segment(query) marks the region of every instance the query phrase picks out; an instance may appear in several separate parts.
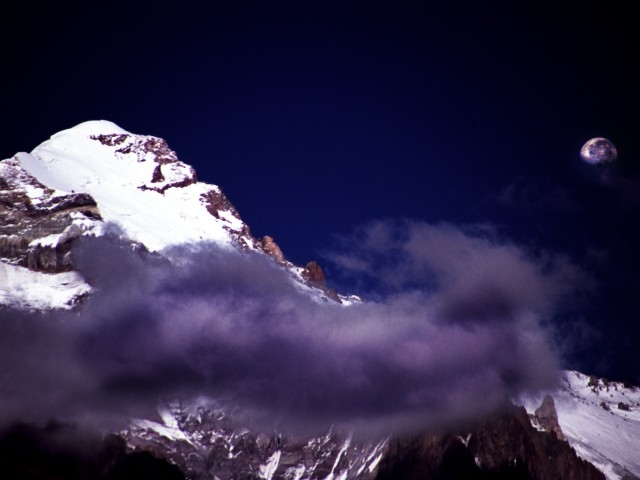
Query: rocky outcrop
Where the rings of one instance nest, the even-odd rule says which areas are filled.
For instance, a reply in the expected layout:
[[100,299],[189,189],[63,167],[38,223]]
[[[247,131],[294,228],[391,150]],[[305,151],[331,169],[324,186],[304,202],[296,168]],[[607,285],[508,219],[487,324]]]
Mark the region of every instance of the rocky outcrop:
[[24,171],[16,157],[0,162],[0,258],[9,263],[27,268],[34,271],[49,273],[58,273],[74,269],[70,257],[71,244],[86,231],[83,227],[101,219],[95,200],[90,195],[83,193],[67,193],[56,191],[45,186]]
[[555,433],[536,430],[523,407],[510,406],[500,413],[489,417],[466,429],[454,432],[432,433],[377,442],[356,442],[343,435],[331,432],[324,437],[296,440],[275,433],[267,434],[248,430],[235,423],[229,411],[183,408],[177,403],[171,409],[171,419],[167,421],[168,411],[163,414],[164,424],[145,421],[133,425],[125,434],[130,448],[149,451],[176,464],[191,478],[197,480],[211,479],[258,478],[290,479],[295,478],[322,479],[328,478],[394,480],[460,479],[465,480],[513,479],[524,480],[605,480],[604,475],[592,465],[579,457],[567,442],[558,439]]
[[386,447],[386,441],[359,442],[342,433],[332,432],[317,437],[293,438],[278,433],[247,429],[240,416],[236,417],[233,409],[218,409],[201,406],[196,409],[175,402],[171,407],[162,413],[164,422],[160,424],[148,420],[136,422],[123,433],[130,448],[139,451],[148,451],[177,465],[191,480],[228,480],[246,478],[300,479],[317,480],[342,478],[372,480],[375,474],[377,464]]
[[278,245],[271,236],[265,235],[259,242],[259,246],[263,252],[272,257],[278,264],[285,265],[287,262],[282,251]]
[[461,440],[454,436],[438,435],[426,435],[407,439],[396,439],[391,441],[387,451],[380,464],[376,480],[394,480],[401,479],[405,480],[454,479],[476,479],[483,478],[480,468],[476,464],[472,454]]
[[218,219],[223,219],[223,214],[227,213],[239,220],[240,220],[240,216],[237,210],[222,191],[218,188],[214,188],[200,196],[201,201],[205,206],[208,212],[214,217]]
[[484,479],[577,480],[604,480],[605,476],[591,464],[580,458],[568,443],[558,439],[555,433],[537,431],[531,424],[524,408],[511,406],[504,412],[489,418],[467,431],[456,434],[431,434],[405,439],[398,439],[391,442],[388,451],[380,465],[377,480],[406,479]]
[[211,215],[215,218],[223,222],[223,227],[231,236],[239,247],[243,249],[248,249],[259,243],[252,235],[248,226],[242,220],[237,210],[222,191],[217,187],[213,187],[208,191],[200,195],[200,201]]
[[98,141],[104,145],[114,147],[118,147],[114,152],[125,155],[132,153],[136,155],[139,162],[147,161],[147,154],[151,154],[154,162],[160,165],[175,163],[179,161],[174,151],[170,149],[166,141],[157,137],[128,134],[100,134],[98,135],[92,135],[88,138]]
[[309,284],[316,286],[326,286],[326,279],[323,271],[321,267],[314,261],[310,261],[303,267],[302,276]]
[[[229,232],[239,246],[245,249],[254,244],[259,250],[268,255],[278,264],[285,267],[294,267],[294,264],[287,260],[279,246],[272,237],[267,235],[258,240],[253,237],[247,225],[242,221],[238,211],[219,188],[214,188],[200,196],[200,200],[205,206],[210,214],[217,219],[227,223],[224,228]],[[300,269],[300,279],[308,286],[321,290],[326,297],[338,302],[342,302],[337,292],[328,286],[323,270],[317,262],[311,261]]]
[[545,395],[541,404],[535,412],[536,419],[541,428],[548,432],[554,432],[559,440],[565,440],[564,433],[563,433],[558,420],[558,416],[553,398],[549,394]]
[[307,285],[320,289],[327,295],[327,297],[340,302],[340,297],[336,291],[327,285],[326,278],[323,270],[318,263],[314,261],[309,261],[302,269],[301,276]]
[[115,147],[114,154],[121,157],[126,156],[134,156],[137,162],[152,162],[156,164],[148,183],[137,187],[143,190],[151,190],[164,194],[168,189],[183,187],[197,183],[197,176],[193,168],[179,161],[175,152],[170,148],[165,140],[157,137],[128,134],[113,134],[91,135],[89,138],[109,147]]

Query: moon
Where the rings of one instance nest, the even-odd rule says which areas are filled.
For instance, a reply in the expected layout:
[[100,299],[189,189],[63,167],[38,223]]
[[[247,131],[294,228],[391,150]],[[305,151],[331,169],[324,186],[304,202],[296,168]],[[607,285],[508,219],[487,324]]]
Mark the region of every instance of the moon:
[[596,137],[587,141],[582,147],[580,153],[581,158],[586,162],[592,165],[601,165],[613,162],[617,157],[617,150],[613,143],[608,139],[601,137]]

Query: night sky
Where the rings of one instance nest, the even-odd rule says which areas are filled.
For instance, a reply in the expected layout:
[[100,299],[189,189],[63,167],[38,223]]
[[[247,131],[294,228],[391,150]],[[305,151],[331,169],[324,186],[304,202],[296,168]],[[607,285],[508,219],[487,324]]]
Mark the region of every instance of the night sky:
[[[565,349],[565,367],[640,384],[640,232],[636,225],[640,213],[639,80],[636,48],[640,33],[630,11],[604,3],[597,9],[583,4],[547,7],[541,2],[490,3],[426,2],[185,2],[147,4],[87,2],[73,9],[58,2],[0,13],[1,92],[0,99],[0,159],[30,150],[56,132],[91,119],[107,119],[132,132],[163,137],[183,161],[194,166],[200,180],[220,185],[256,236],[272,235],[289,259],[300,264],[316,258],[324,267],[330,283],[346,293],[362,284],[351,284],[328,254],[358,227],[377,220],[488,227],[500,238],[543,256],[546,252],[564,256],[583,273],[584,288],[550,321]],[[609,167],[587,166],[578,155],[583,142],[594,136],[608,137],[618,148],[618,161]]]

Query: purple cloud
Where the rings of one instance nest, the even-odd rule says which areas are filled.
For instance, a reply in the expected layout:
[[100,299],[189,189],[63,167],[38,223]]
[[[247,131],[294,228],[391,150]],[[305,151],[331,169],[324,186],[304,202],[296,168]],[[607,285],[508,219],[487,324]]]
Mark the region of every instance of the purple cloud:
[[382,434],[437,426],[474,417],[495,408],[509,395],[551,386],[556,379],[557,359],[541,320],[552,314],[555,303],[575,286],[577,269],[561,258],[532,256],[516,246],[497,242],[484,235],[471,235],[451,226],[377,223],[361,230],[348,254],[334,255],[337,262],[363,276],[374,276],[392,289],[375,300],[347,307],[315,300],[291,281],[290,274],[263,256],[232,251],[209,244],[195,245],[167,253],[179,263],[134,252],[111,238],[87,239],[75,249],[76,262],[84,276],[93,280],[97,290],[79,312],[30,315],[8,310],[1,313],[3,419],[101,413],[130,413],[153,407],[157,399],[205,394],[243,407],[254,416],[291,432],[323,429],[332,424],[371,434]]

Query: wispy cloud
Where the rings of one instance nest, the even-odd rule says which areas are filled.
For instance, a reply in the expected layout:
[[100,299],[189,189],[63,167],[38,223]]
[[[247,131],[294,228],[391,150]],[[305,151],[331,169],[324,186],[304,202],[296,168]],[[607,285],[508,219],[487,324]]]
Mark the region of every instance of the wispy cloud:
[[574,212],[580,209],[580,205],[576,198],[576,194],[565,187],[547,182],[533,182],[520,178],[506,186],[498,193],[494,199],[498,204],[505,207],[528,211],[536,211],[540,212],[551,211],[562,213],[569,213]]

